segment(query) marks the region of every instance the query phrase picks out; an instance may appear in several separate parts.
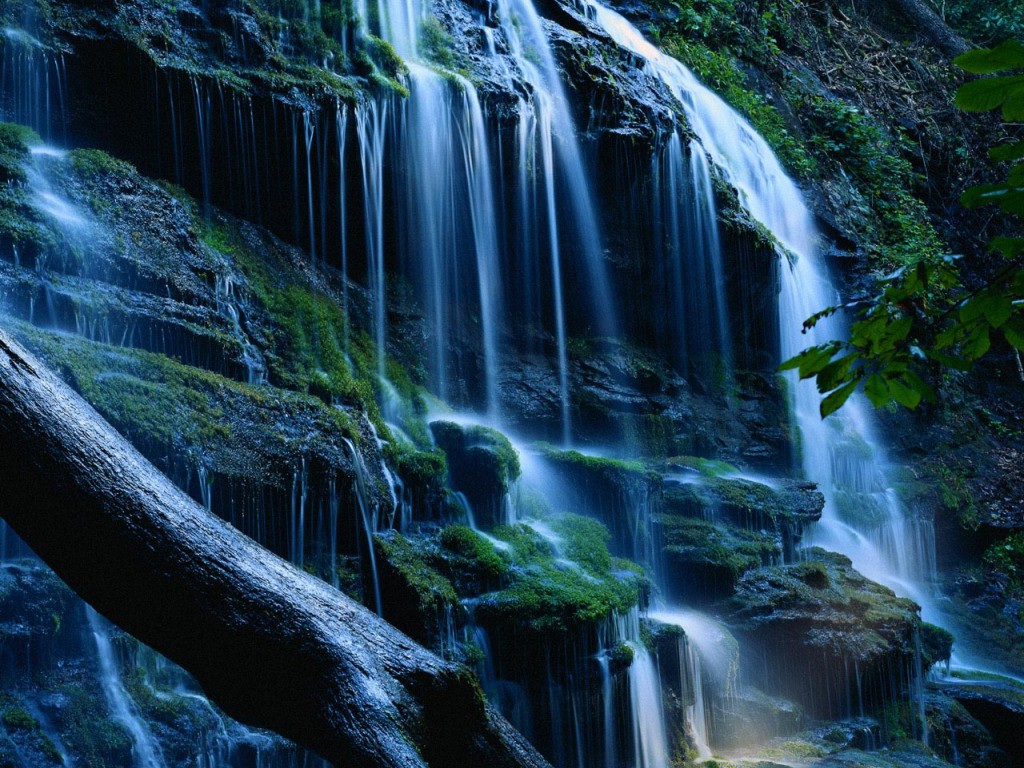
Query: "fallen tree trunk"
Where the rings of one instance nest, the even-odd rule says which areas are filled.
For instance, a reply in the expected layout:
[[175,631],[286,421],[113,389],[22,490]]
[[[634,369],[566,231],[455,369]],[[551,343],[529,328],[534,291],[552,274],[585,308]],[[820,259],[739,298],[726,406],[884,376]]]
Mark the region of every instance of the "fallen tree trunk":
[[214,702],[240,721],[270,729],[312,749],[340,767],[467,766],[539,768],[548,764],[485,700],[468,671],[438,658],[354,601],[285,562],[200,507],[165,478],[85,402],[0,329],[0,515],[75,591],[113,622],[191,672]]

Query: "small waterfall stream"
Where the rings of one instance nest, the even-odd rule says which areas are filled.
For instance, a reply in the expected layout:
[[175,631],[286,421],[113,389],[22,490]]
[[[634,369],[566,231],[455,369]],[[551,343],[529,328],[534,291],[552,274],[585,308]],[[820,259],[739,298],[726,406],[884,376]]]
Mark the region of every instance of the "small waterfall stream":
[[101,617],[93,609],[87,608],[88,620],[95,642],[101,675],[101,683],[111,716],[125,727],[132,739],[135,768],[164,768],[165,763],[158,745],[146,723],[137,711],[136,706],[125,690],[114,654],[107,627]]

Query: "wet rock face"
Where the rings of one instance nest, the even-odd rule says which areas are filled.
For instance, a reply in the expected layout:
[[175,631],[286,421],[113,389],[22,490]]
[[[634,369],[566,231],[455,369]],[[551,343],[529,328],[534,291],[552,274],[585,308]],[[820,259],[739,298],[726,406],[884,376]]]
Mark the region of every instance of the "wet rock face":
[[[73,593],[47,568],[30,560],[19,563],[7,563],[0,567],[0,655],[0,678],[6,686],[15,682],[25,669],[33,669],[42,672],[52,669],[65,652],[75,650],[80,640],[74,633],[72,611],[79,608]],[[6,524],[1,523],[6,538],[8,534]]]
[[748,479],[728,474],[734,470],[725,464],[689,459],[674,459],[669,462],[669,473],[664,484],[664,509],[658,520],[662,530],[667,593],[675,599],[687,603],[707,604],[728,598],[736,592],[740,579],[747,571],[793,559],[805,526],[820,517],[825,499],[813,484],[794,481],[775,482],[764,479]]
[[996,746],[988,729],[951,695],[940,687],[938,691],[930,691],[925,697],[925,713],[929,724],[930,744],[935,751],[946,760],[966,768],[1008,768],[1012,763],[1009,755]]
[[797,564],[758,569],[746,573],[739,581],[736,594],[730,601],[733,611],[725,622],[740,640],[744,653],[744,668],[750,670],[760,679],[759,687],[783,692],[819,717],[836,717],[858,713],[849,707],[879,708],[908,682],[914,656],[914,636],[920,626],[915,604],[860,576],[845,557],[812,548],[806,561]]
[[[945,680],[935,686],[946,701],[934,701],[939,728],[947,728],[946,741],[952,748],[952,739],[960,736],[960,724],[964,728],[968,755],[982,761],[991,760],[994,765],[1008,764],[1012,766],[1020,765],[1020,735],[1024,726],[1024,687],[1016,680],[988,674],[975,672]],[[955,700],[959,707],[950,704],[950,700]],[[1002,763],[1001,759],[1009,758],[1007,763]],[[1005,757],[998,752],[1005,751]]]

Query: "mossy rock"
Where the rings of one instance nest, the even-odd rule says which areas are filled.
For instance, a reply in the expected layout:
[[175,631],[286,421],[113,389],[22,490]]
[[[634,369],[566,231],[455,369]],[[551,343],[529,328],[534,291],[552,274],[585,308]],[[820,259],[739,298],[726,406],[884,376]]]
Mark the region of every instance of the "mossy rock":
[[519,457],[509,439],[496,430],[480,425],[465,425],[447,421],[434,421],[428,425],[437,445],[444,453],[447,460],[449,485],[453,490],[463,493],[471,506],[477,525],[484,529],[491,529],[502,522],[505,497],[511,485],[520,475]]
[[751,531],[772,531],[780,537],[787,558],[793,558],[806,525],[819,519],[826,502],[814,483],[784,480],[761,481],[739,477],[730,477],[735,471],[710,474],[701,470],[692,477],[667,477],[664,491],[664,509],[667,514],[715,520]]
[[[855,571],[847,557],[815,548],[807,551],[805,562],[750,570],[738,582],[736,595],[729,600],[728,626],[738,635],[745,653],[744,668],[754,671],[758,687],[779,692],[796,701],[816,715],[842,713],[846,696],[854,696],[868,708],[882,706],[894,692],[910,695],[904,687],[914,671],[915,637],[920,628],[919,609],[911,600],[897,597],[889,588],[873,583]],[[793,676],[792,669],[801,669],[801,675]]]
[[704,604],[726,598],[736,591],[738,582],[745,572],[779,561],[782,555],[781,538],[773,534],[750,530],[702,519],[661,515],[656,518],[661,526],[664,545],[662,552],[667,576],[666,580],[668,593],[674,599],[696,604]]
[[938,663],[950,661],[954,642],[954,635],[946,629],[923,621],[921,627],[921,647],[922,661],[926,668]]
[[507,546],[512,565],[507,585],[500,590],[482,595],[475,608],[475,618],[484,626],[536,643],[543,638],[564,637],[582,630],[591,630],[617,612],[624,613],[638,606],[645,598],[649,586],[642,571],[632,563],[612,557],[607,550],[608,531],[599,521],[576,515],[563,514],[553,516],[536,529],[523,524],[497,528],[494,535]]
[[557,473],[561,491],[553,502],[565,510],[581,512],[601,520],[610,531],[609,549],[613,554],[640,562],[648,561],[654,557],[653,544],[652,516],[660,509],[662,495],[660,474],[644,462],[584,454],[575,450],[563,450],[544,442],[536,446],[542,457]]
[[446,631],[454,613],[462,610],[453,583],[433,566],[439,557],[432,544],[424,540],[412,540],[392,530],[374,536],[374,546],[378,567],[382,602],[386,619],[400,629],[429,647],[436,647]]
[[468,574],[475,582],[470,589],[477,593],[485,591],[489,585],[497,587],[510,570],[510,558],[502,556],[491,541],[464,525],[450,525],[440,532],[440,543],[451,568],[462,575],[463,581]]

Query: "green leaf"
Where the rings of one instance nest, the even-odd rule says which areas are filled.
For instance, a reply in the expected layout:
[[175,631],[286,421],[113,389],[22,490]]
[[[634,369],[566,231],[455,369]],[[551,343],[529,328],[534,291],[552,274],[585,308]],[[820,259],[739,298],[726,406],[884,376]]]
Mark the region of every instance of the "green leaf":
[[1013,143],[996,146],[989,150],[989,155],[990,159],[996,162],[1013,161],[1024,159],[1024,141],[1013,142]]
[[1000,294],[992,294],[987,296],[983,304],[983,311],[986,319],[993,328],[999,328],[1008,320],[1012,312],[1012,302],[1007,296]]
[[820,406],[820,412],[822,419],[831,414],[841,407],[855,390],[858,382],[854,379],[825,397]]
[[978,112],[989,111],[998,108],[1011,98],[1016,98],[1019,89],[1024,88],[1024,75],[1008,75],[984,78],[967,82],[957,90],[955,101],[956,105],[966,111]]
[[903,380],[895,378],[888,381],[889,390],[893,398],[900,404],[909,409],[914,409],[920,402],[922,398],[922,394],[915,389],[906,385]]
[[1024,323],[1018,319],[1008,323],[1003,327],[1002,332],[1008,343],[1017,349],[1024,351]]
[[868,398],[874,407],[878,408],[886,404],[890,399],[889,389],[883,377],[876,373],[871,375],[865,383],[864,390]]
[[964,347],[964,355],[967,360],[976,360],[986,354],[991,345],[989,333],[989,326],[982,324],[977,327],[970,335]]
[[817,389],[822,393],[831,391],[848,380],[851,367],[859,355],[854,352],[831,362],[822,369],[817,376]]
[[912,369],[908,369],[903,374],[904,378],[908,385],[922,396],[927,402],[935,402],[937,398],[935,390]]
[[1024,252],[1024,238],[997,236],[992,239],[989,243],[989,249],[994,252],[1000,252],[1004,258],[1011,259]]
[[955,58],[953,63],[968,72],[975,74],[988,74],[1014,68],[1024,68],[1024,45],[1012,40],[1008,40],[992,49],[982,49],[969,51]]
[[971,369],[971,363],[961,358],[931,350],[927,352],[929,358],[942,365],[956,370],[967,371]]
[[835,340],[826,344],[808,348],[794,357],[782,363],[779,367],[781,371],[798,369],[800,378],[805,379],[815,375],[830,362],[831,358],[839,351],[841,344]]

